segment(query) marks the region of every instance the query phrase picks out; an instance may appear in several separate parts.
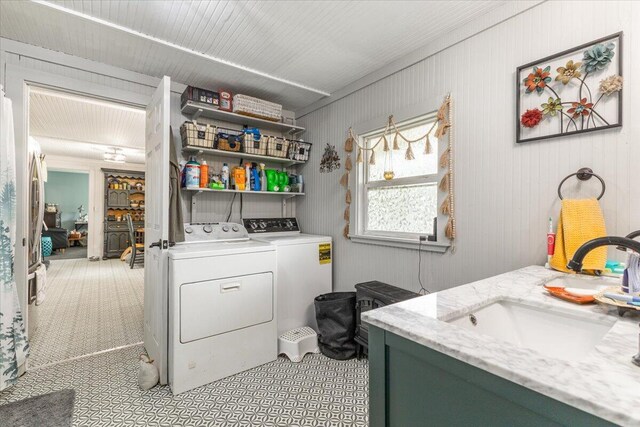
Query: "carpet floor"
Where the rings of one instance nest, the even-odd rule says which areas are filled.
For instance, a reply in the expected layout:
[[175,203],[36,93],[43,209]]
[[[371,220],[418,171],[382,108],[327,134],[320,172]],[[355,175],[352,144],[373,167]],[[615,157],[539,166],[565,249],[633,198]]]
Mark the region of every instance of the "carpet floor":
[[143,268],[130,269],[128,264],[117,259],[92,262],[85,259],[53,260],[47,272],[46,298],[37,308],[37,327],[30,338],[31,351],[29,359],[31,368],[143,341],[143,314],[144,272]]

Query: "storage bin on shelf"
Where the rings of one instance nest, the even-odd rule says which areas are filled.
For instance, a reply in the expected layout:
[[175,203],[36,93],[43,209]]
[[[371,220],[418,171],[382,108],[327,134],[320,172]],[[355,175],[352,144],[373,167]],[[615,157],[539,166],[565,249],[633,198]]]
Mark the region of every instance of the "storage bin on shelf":
[[263,135],[257,140],[250,134],[245,133],[244,137],[243,148],[243,152],[254,155],[259,155],[263,156],[267,154],[268,137]]
[[282,105],[278,104],[241,94],[237,94],[233,96],[233,112],[239,114],[250,116],[272,121],[278,122],[281,120],[282,110]]
[[280,138],[269,136],[267,144],[267,155],[270,156],[280,158],[287,158],[288,149],[290,144],[290,141],[284,138]]
[[232,130],[224,129],[217,133],[217,139],[216,148],[220,150],[234,152],[240,152],[242,148],[243,134],[242,132],[234,131]]
[[183,93],[181,97],[181,106],[183,107],[188,102],[196,102],[201,103],[214,108],[218,108],[220,101],[219,93],[209,90],[198,88],[192,86],[188,86]]
[[207,148],[214,148],[216,132],[216,127],[208,124],[204,125],[200,125],[195,121],[191,122],[187,121],[180,126],[180,131],[183,147],[188,146]]
[[294,141],[296,140],[290,142],[288,156],[288,158],[293,160],[300,161],[308,161],[311,147],[311,143],[306,142],[302,141]]

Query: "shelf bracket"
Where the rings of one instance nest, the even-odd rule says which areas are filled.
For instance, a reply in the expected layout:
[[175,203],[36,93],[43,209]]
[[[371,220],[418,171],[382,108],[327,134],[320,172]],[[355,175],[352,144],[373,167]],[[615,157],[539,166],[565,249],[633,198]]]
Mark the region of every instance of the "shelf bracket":
[[287,199],[288,198],[284,197],[282,199],[282,216],[284,219],[287,215],[286,216]]
[[197,111],[193,114],[192,119],[193,120],[195,121],[196,120],[200,117],[203,112],[203,110],[201,109],[197,109]]

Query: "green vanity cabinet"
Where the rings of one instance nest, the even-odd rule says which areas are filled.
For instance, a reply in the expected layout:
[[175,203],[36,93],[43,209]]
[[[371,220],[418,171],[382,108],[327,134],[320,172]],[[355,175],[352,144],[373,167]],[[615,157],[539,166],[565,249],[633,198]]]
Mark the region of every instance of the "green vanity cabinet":
[[369,415],[371,427],[454,426],[607,426],[612,424],[602,419],[441,353],[374,326],[370,326],[369,345],[370,383],[370,396]]

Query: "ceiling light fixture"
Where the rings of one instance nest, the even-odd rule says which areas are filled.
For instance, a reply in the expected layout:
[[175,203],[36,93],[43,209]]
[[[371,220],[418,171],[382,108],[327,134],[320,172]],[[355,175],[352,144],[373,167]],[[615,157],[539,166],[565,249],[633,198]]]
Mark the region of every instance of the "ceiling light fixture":
[[116,163],[125,163],[126,161],[126,157],[121,149],[113,148],[112,151],[105,152],[103,156],[104,161]]
[[318,94],[325,96],[330,96],[329,92],[321,90],[267,73],[248,67],[217,57],[200,52],[194,50],[159,38],[148,35],[124,26],[99,18],[56,4],[41,0],[30,0],[34,3],[87,20],[154,42],[215,62],[248,72],[262,77]]

